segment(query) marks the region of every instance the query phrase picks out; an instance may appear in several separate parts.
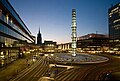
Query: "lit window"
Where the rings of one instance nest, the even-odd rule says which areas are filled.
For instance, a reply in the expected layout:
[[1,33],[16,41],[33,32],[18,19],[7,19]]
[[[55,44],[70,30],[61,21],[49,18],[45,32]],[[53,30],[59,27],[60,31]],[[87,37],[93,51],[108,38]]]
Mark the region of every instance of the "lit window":
[[113,12],[119,9],[119,7],[118,7],[114,9],[111,11]]
[[9,19],[8,15],[6,15],[7,25],[8,23],[8,19]]
[[117,10],[113,13],[118,13],[118,10]]
[[11,18],[11,24],[13,22]]
[[91,35],[88,37],[93,37]]
[[0,18],[2,15],[2,10],[0,8]]
[[112,21],[115,23],[120,21],[120,19],[118,19],[116,20]]
[[108,14],[110,15],[114,14],[112,13],[112,12]]
[[118,29],[120,28],[120,24],[113,26],[113,28]]

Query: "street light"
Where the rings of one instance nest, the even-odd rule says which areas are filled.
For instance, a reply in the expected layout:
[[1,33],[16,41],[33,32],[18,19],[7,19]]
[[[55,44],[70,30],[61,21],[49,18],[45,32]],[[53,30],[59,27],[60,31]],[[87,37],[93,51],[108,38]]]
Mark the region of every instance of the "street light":
[[54,56],[54,54],[51,54],[51,56]]
[[45,54],[46,58],[48,55],[49,54]]
[[5,63],[5,58],[4,60],[5,57],[3,53],[3,50],[1,53],[1,59],[2,57],[1,64],[3,67]]

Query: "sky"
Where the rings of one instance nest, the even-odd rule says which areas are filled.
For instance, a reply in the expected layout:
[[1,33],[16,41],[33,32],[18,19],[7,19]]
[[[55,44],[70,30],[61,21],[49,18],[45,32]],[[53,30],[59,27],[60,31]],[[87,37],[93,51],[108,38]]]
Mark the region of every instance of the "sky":
[[58,43],[66,43],[71,42],[71,32],[72,13],[72,9],[76,9],[77,25],[77,37],[92,33],[96,33],[96,31],[100,34],[108,34],[108,10],[111,6],[112,4],[114,5],[119,2],[120,2],[120,0],[8,0],[17,12],[23,21],[34,36],[36,37],[40,27],[40,31],[42,35],[42,40],[44,43],[44,40],[50,40],[55,41]]

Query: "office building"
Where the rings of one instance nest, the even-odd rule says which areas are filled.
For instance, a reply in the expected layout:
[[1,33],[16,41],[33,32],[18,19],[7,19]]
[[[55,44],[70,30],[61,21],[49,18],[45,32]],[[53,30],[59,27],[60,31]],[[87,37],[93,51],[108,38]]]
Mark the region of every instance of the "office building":
[[56,42],[51,41],[47,41],[45,40],[43,44],[43,49],[45,53],[52,53],[56,52],[57,45]]
[[28,48],[32,43],[33,45],[35,41],[32,36],[30,31],[24,23],[18,14],[14,9],[11,4],[10,4],[8,0],[0,0],[0,66],[2,66],[6,65],[6,64],[11,62],[15,60],[23,55],[23,51],[28,50],[26,49],[30,49]]
[[96,53],[103,52],[107,52],[109,48],[109,39],[108,35],[101,34],[97,34],[91,33],[93,34],[89,34],[79,37],[78,36],[77,43],[77,47],[79,50],[77,51],[82,52]]
[[109,7],[108,14],[108,18],[109,22],[108,20],[109,24],[108,22],[109,28],[109,32],[110,42],[109,40],[110,44],[110,50],[113,51],[115,52],[113,53],[118,53],[119,52],[120,54],[119,50],[120,52],[120,3],[117,4],[113,6],[112,5],[110,9]]

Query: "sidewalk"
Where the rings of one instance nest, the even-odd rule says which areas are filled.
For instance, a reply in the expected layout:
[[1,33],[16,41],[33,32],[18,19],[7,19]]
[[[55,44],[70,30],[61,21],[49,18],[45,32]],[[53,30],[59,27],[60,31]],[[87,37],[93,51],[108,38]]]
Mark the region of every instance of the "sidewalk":
[[[27,57],[21,58],[19,59],[10,64],[9,64],[6,66],[2,68],[0,68],[0,81],[7,81],[11,79],[11,78],[16,76],[19,72],[28,67],[28,62],[30,66],[33,62],[32,61],[32,54],[29,55],[25,56]],[[27,62],[27,60],[28,60],[28,61]]]

